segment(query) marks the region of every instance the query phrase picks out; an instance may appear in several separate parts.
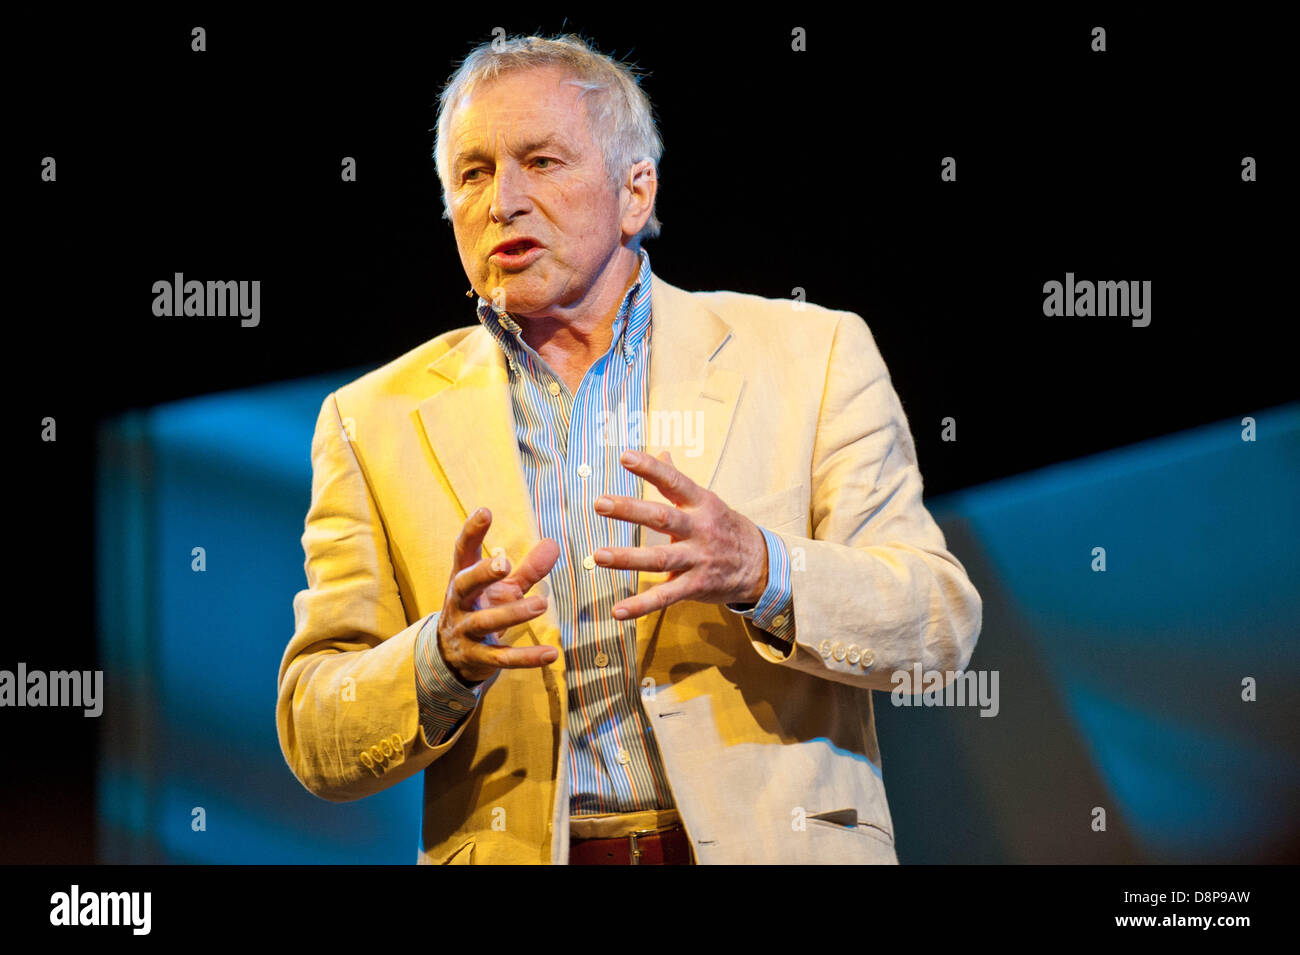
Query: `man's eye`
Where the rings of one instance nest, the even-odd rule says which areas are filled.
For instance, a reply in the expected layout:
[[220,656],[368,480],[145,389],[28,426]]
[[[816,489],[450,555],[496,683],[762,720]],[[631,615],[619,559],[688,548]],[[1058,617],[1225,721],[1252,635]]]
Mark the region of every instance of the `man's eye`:
[[549,168],[549,166],[554,164],[555,160],[549,157],[537,157],[534,161],[535,164],[540,164],[544,163],[549,164],[540,168]]

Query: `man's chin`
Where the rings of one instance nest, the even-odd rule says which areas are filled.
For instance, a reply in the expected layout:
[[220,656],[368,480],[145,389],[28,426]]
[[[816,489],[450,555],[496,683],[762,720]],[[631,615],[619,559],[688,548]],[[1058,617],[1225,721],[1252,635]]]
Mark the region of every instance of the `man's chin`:
[[506,275],[490,280],[488,299],[495,305],[503,307],[509,312],[526,315],[546,308],[550,302],[542,291],[540,282],[525,280],[518,276]]

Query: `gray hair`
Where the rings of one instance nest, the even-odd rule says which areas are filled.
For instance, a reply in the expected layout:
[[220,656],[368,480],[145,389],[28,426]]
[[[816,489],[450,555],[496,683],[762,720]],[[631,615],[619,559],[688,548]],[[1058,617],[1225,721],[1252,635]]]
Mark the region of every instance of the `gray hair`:
[[[474,48],[459,66],[440,95],[433,156],[442,188],[444,218],[450,218],[449,136],[452,114],[471,90],[508,72],[561,65],[582,90],[592,137],[601,148],[610,184],[619,188],[633,165],[649,158],[657,170],[663,148],[648,98],[639,85],[640,77],[631,66],[594,51],[581,37],[571,34],[552,38],[530,37],[495,38]],[[658,236],[661,226],[653,208],[650,217],[636,239]]]

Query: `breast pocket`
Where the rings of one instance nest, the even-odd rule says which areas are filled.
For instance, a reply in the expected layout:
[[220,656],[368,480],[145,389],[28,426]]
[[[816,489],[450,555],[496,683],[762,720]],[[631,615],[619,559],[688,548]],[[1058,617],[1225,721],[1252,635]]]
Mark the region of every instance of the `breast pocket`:
[[756,524],[772,532],[802,534],[807,531],[807,510],[804,500],[804,485],[798,484],[784,489],[748,500],[738,505],[733,505],[733,509],[743,514]]

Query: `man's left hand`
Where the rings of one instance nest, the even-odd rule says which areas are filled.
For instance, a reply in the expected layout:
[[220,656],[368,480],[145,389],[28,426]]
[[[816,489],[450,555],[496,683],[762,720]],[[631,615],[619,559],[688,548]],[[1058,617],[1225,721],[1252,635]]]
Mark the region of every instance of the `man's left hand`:
[[601,548],[592,555],[598,565],[615,569],[669,572],[669,580],[614,605],[614,616],[620,619],[640,617],[685,599],[708,603],[756,602],[767,587],[767,552],[765,539],[757,525],[725,504],[716,494],[700,486],[674,467],[666,450],[658,459],[642,452],[626,451],[619,460],[626,469],[652,483],[671,504],[613,495],[601,495],[594,503],[597,514],[639,524],[668,535],[673,543],[653,547]]

